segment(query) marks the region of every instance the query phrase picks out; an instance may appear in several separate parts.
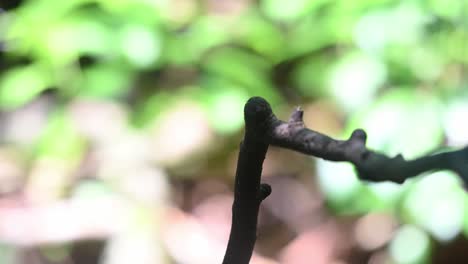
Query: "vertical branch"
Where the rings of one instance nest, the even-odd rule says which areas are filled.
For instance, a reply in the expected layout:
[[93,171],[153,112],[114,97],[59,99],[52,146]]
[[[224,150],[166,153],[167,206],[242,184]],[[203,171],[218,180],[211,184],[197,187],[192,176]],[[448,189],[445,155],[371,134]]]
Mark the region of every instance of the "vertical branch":
[[260,184],[260,180],[263,162],[268,148],[268,144],[265,138],[269,127],[267,121],[271,114],[271,110],[268,104],[259,98],[251,98],[245,106],[244,112],[246,127],[244,138],[240,148],[235,179],[235,188],[234,201],[232,209],[232,220],[231,231],[226,252],[224,257],[223,264],[248,264],[252,255],[256,239],[258,211],[261,201],[267,197],[271,192],[271,187],[265,184]]

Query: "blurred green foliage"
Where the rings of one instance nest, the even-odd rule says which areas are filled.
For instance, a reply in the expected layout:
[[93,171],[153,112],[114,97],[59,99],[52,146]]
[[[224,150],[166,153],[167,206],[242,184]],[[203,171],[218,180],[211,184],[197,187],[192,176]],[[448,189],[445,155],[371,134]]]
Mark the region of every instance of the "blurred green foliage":
[[[204,109],[211,125],[218,134],[232,135],[243,126],[242,105],[252,95],[262,95],[276,107],[288,103],[308,103],[323,100],[332,102],[345,118],[343,136],[347,136],[354,128],[361,127],[368,131],[370,147],[392,155],[402,152],[408,159],[423,154],[451,140],[449,132],[464,129],[465,121],[453,112],[454,107],[466,104],[468,99],[468,4],[466,0],[431,0],[427,1],[367,0],[292,0],[233,1],[147,0],[29,0],[12,9],[0,13],[1,72],[0,79],[0,109],[8,111],[24,106],[48,89],[57,94],[61,105],[50,118],[44,133],[37,143],[37,154],[79,159],[83,151],[81,138],[63,115],[61,107],[75,98],[86,97],[120,101],[131,109],[133,125],[143,128],[181,98],[194,101]],[[406,251],[414,240],[428,240],[425,231],[442,240],[449,240],[460,232],[468,232],[467,197],[456,178],[447,173],[435,174],[421,180],[415,179],[402,186],[390,184],[368,184],[359,182],[350,166],[318,161],[318,181],[332,208],[341,213],[363,213],[375,210],[391,211],[410,225],[400,230],[390,249],[401,263],[423,263],[429,249],[429,241],[410,254]],[[439,214],[452,214],[441,220]]]

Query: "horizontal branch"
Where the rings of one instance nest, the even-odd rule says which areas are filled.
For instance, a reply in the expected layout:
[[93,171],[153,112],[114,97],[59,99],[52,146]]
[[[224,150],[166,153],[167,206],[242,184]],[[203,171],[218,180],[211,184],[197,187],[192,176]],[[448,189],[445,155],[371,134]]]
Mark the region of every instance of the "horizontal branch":
[[413,160],[405,160],[401,154],[394,157],[389,157],[383,154],[370,150],[366,147],[366,142],[367,136],[364,130],[357,128],[347,140],[337,140],[315,131],[306,128],[303,119],[303,112],[300,108],[296,108],[287,122],[279,120],[273,113],[268,103],[262,98],[256,97],[256,102],[262,105],[265,112],[264,115],[268,116],[263,126],[267,128],[267,135],[264,139],[266,143],[300,152],[305,154],[332,161],[343,161],[352,163],[355,167],[358,173],[359,179],[376,182],[389,181],[398,183],[402,183],[407,179],[429,171],[446,170],[450,170],[458,174],[464,182],[468,185],[468,147],[456,151],[440,153],[421,157]]

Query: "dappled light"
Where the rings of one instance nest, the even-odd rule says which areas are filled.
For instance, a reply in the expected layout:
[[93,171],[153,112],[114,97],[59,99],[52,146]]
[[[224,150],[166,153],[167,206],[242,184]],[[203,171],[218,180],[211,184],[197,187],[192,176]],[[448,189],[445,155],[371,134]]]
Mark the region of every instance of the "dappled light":
[[[234,201],[255,176],[240,181],[242,163],[253,165],[246,172],[261,171],[261,186],[249,186],[257,192],[248,202],[253,204],[255,230],[241,245],[254,243],[251,264],[426,264],[465,263],[468,258],[468,207],[466,151],[440,157],[444,165],[426,164],[430,170],[398,170],[399,165],[430,154],[456,151],[468,145],[468,0],[403,1],[399,0],[288,0],[3,0],[0,4],[0,264],[113,264],[136,263],[213,264],[223,262],[230,235],[233,212],[239,207]],[[267,152],[263,163],[255,163],[259,150]],[[245,103],[254,96],[252,109],[244,111]],[[364,162],[371,156],[380,171]],[[246,116],[255,128],[245,132]],[[267,113],[271,124],[255,115]],[[247,147],[254,141],[257,148]]]

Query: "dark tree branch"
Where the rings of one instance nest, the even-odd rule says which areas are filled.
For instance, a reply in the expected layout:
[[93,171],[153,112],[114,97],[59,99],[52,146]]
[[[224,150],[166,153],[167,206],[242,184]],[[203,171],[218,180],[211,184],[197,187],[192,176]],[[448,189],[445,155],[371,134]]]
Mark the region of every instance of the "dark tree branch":
[[428,171],[445,170],[451,170],[458,174],[467,185],[468,183],[468,147],[455,151],[425,156],[412,160],[405,160],[402,155],[390,157],[366,148],[366,133],[361,129],[356,129],[348,140],[337,140],[315,131],[306,128],[303,119],[303,111],[299,108],[294,110],[288,122],[279,120],[273,113],[267,101],[259,97],[253,97],[247,102],[244,110],[246,129],[243,143],[241,145],[237,167],[231,232],[223,264],[248,264],[252,253],[256,238],[256,228],[259,205],[271,192],[271,186],[260,184],[262,166],[269,144],[282,147],[327,160],[341,162],[345,161],[353,164],[362,180],[378,182],[387,181],[402,183],[407,179]]
[[234,201],[232,209],[232,220],[231,231],[227,248],[224,258],[223,264],[248,264],[251,257],[256,239],[257,220],[260,203],[264,199],[271,193],[271,186],[264,184],[260,184],[260,180],[263,162],[268,148],[268,143],[263,139],[267,137],[268,122],[270,119],[271,108],[266,101],[260,98],[251,98],[245,106],[244,111],[245,122],[246,124],[244,139],[241,144],[239,154],[235,179],[235,188]]
[[367,134],[361,129],[356,129],[348,140],[336,140],[320,133],[306,128],[302,119],[303,111],[297,108],[292,114],[288,122],[278,120],[272,112],[268,121],[268,137],[264,140],[272,145],[294,150],[299,152],[332,161],[346,161],[352,163],[355,167],[361,180],[377,182],[390,181],[398,183],[402,183],[407,179],[428,171],[445,170],[450,170],[458,174],[465,183],[468,183],[468,147],[456,151],[440,153],[421,157],[413,160],[405,160],[401,154],[394,157],[389,157],[383,154],[370,150],[366,146],[366,142]]

